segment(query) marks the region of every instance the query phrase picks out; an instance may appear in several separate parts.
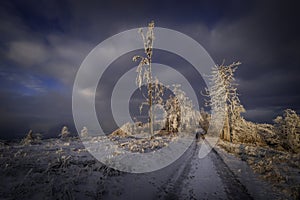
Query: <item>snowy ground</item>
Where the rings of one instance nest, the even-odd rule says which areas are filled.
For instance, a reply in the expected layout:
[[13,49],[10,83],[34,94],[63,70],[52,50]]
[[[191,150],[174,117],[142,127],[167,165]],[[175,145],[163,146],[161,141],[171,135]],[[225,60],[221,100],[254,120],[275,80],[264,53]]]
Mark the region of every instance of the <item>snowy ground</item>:
[[[248,189],[256,190],[254,186],[262,187],[259,183],[252,184],[254,181],[248,180],[252,175],[266,182],[265,184],[271,185],[273,189],[282,194],[284,199],[288,198],[293,199],[299,199],[300,195],[300,155],[285,151],[281,151],[265,146],[257,146],[250,144],[233,144],[228,142],[220,141],[215,149],[220,156],[232,170],[241,181],[244,182]],[[253,171],[256,173],[246,173],[249,171]],[[275,194],[271,190],[268,194]]]
[[[28,146],[1,144],[0,151],[0,199],[121,199],[232,199],[269,199],[267,198],[280,199],[283,197],[275,193],[264,183],[253,174],[251,169],[244,166],[245,163],[219,149],[214,150],[201,160],[198,155],[200,146],[209,144],[206,142],[194,142],[180,158],[170,165],[160,170],[148,173],[138,174],[125,173],[108,168],[92,157],[77,138],[72,138],[67,141],[56,139],[43,140],[41,144]],[[235,172],[241,172],[240,175]]]

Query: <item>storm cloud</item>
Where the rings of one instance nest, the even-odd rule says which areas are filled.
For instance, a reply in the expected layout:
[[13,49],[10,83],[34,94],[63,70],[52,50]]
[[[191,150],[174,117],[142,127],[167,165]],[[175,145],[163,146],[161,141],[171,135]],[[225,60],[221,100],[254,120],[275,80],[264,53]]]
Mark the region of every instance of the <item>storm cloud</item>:
[[[5,1],[0,3],[0,96],[1,100],[0,109],[0,138],[22,137],[30,129],[43,133],[47,136],[57,135],[62,125],[66,124],[73,128],[72,107],[72,88],[76,73],[85,57],[94,47],[107,38],[122,31],[138,27],[142,27],[152,20],[159,26],[179,31],[188,35],[200,43],[207,51],[217,64],[221,64],[224,59],[226,64],[241,60],[242,64],[237,71],[236,76],[241,100],[246,109],[245,118],[257,122],[271,122],[275,116],[281,114],[284,109],[291,108],[300,113],[300,90],[298,86],[299,65],[300,61],[298,48],[300,44],[298,23],[299,13],[296,9],[296,0],[283,3],[268,1],[253,1],[249,2],[235,1],[185,1],[181,2],[169,1],[79,1],[64,0],[60,1],[45,1]],[[105,95],[110,91],[104,92],[100,95]]]

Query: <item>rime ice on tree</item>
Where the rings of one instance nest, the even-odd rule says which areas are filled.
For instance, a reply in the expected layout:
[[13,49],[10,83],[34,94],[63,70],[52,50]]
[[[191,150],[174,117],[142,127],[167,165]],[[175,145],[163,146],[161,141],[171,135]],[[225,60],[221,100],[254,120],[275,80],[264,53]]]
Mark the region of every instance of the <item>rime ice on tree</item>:
[[147,57],[139,56],[135,56],[133,57],[133,61],[141,60],[137,68],[137,71],[138,75],[136,81],[139,88],[141,89],[142,83],[145,82],[148,86],[148,95],[146,104],[150,105],[149,106],[149,131],[151,136],[155,135],[154,134],[153,127],[154,116],[153,118],[153,109],[152,104],[153,106],[153,100],[152,71],[151,67],[153,48],[154,33],[153,32],[154,26],[154,22],[152,21],[153,22],[149,23],[147,32],[145,37],[142,29],[138,30],[141,34],[144,44],[144,48],[146,56]]

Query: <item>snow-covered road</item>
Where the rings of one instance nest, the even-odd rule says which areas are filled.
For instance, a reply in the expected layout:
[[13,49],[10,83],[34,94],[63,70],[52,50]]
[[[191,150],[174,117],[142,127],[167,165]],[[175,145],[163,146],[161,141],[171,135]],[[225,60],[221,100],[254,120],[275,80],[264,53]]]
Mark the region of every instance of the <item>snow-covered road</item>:
[[[67,142],[53,139],[43,141],[40,145],[25,146],[19,145],[9,145],[1,146],[0,151],[0,199],[110,199],[140,199],[144,200],[151,199],[253,199],[263,199],[271,196],[252,179],[247,179],[247,184],[241,183],[239,178],[233,173],[214,149],[209,154],[203,158],[199,159],[199,151],[201,147],[209,148],[207,141],[198,143],[194,141],[184,154],[180,158],[170,165],[160,170],[141,174],[135,174],[116,171],[108,168],[91,156],[78,139],[72,139]],[[260,190],[263,191],[262,198],[258,198],[252,193]],[[244,167],[242,173],[246,172],[251,175],[252,172]],[[248,187],[251,186],[258,185],[258,187]]]
[[110,192],[107,196],[107,199],[159,199],[252,199],[244,186],[240,183],[218,155],[213,150],[204,158],[200,159],[198,155],[199,151],[201,145],[209,145],[205,142],[201,144],[194,141],[190,148],[174,163],[160,170],[154,172],[142,174],[125,174],[117,180],[110,179],[105,183],[109,185]]

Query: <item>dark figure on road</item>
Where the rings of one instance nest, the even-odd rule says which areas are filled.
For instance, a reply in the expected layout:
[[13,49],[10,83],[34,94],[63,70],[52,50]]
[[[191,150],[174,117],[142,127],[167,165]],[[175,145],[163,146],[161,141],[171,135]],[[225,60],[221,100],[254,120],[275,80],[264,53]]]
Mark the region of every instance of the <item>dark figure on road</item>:
[[197,126],[196,133],[195,137],[197,142],[201,140],[199,139],[202,138],[204,140],[205,139],[204,134],[205,133],[203,129],[199,126],[198,128]]
[[199,141],[200,139],[200,133],[198,132],[196,132],[196,141]]

